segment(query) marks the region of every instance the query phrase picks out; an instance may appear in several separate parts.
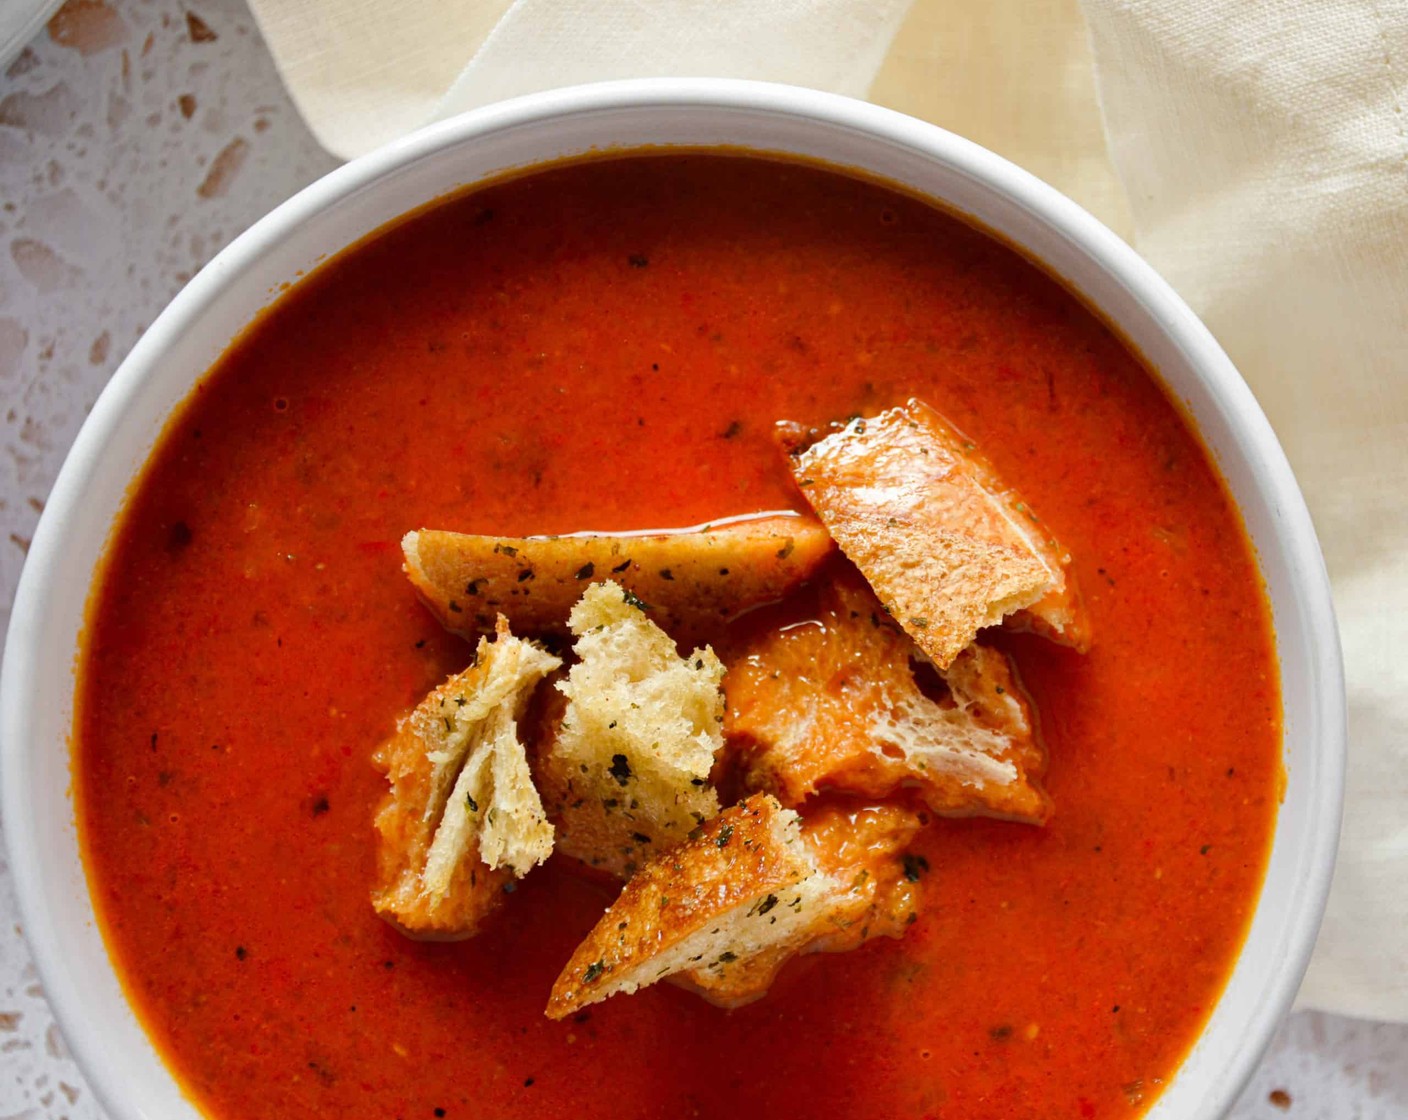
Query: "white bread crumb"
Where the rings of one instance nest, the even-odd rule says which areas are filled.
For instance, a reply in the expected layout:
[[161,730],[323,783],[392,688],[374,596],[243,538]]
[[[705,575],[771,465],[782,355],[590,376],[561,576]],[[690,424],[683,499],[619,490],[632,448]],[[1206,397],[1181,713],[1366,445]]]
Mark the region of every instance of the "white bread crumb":
[[556,687],[565,701],[558,726],[540,752],[538,775],[551,815],[558,824],[559,850],[623,877],[656,852],[683,840],[694,827],[719,813],[718,796],[707,780],[722,742],[723,699],[720,687],[725,668],[707,646],[681,658],[672,639],[651,620],[645,605],[613,581],[590,585],[568,619],[578,660]]

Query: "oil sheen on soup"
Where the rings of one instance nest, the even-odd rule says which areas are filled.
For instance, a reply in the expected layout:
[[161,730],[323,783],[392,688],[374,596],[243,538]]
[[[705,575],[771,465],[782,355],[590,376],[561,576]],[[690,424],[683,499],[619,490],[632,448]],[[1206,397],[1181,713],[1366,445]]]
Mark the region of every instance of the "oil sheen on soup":
[[[89,876],[109,947],[141,1017],[191,1098],[220,1120],[318,1114],[354,1118],[675,1116],[1000,1117],[1126,1117],[1147,1108],[1189,1048],[1225,982],[1256,901],[1276,812],[1281,709],[1267,603],[1242,524],[1205,451],[1138,359],[1076,299],[1012,250],[918,200],[816,167],[701,152],[628,156],[560,166],[446,201],[365,241],[290,290],[232,346],[171,422],[118,525],[92,604],[82,669],[74,771]],[[686,526],[756,510],[804,508],[772,438],[779,417],[818,425],[913,398],[939,408],[1031,502],[1073,558],[1095,638],[1085,655],[1024,634],[999,634],[1038,710],[1054,813],[1045,827],[980,819],[936,821],[918,842],[927,863],[923,911],[906,938],[792,961],[762,1002],[725,1012],[666,984],[550,1022],[542,1009],[554,978],[610,897],[551,861],[525,880],[477,938],[455,944],[412,943],[372,914],[373,812],[386,787],[369,758],[405,712],[470,654],[423,609],[401,572],[400,536],[422,526],[511,535]]]

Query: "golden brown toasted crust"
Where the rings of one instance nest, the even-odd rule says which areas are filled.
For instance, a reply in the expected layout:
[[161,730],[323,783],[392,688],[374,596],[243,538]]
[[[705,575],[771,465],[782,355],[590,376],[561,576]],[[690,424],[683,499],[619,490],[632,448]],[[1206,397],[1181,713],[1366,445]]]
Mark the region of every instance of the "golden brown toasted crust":
[[725,670],[707,646],[681,657],[673,640],[612,581],[590,584],[570,616],[577,662],[554,688],[564,702],[548,704],[535,750],[535,778],[557,832],[557,850],[602,870],[625,878],[655,853],[682,841],[692,829],[719,812],[719,800],[707,780],[722,742],[723,699],[719,686]]
[[844,802],[813,805],[802,819],[766,795],[754,795],[707,824],[684,845],[657,855],[632,878],[571,959],[555,985],[546,1014],[558,1019],[589,1003],[668,979],[722,1006],[738,1006],[764,996],[782,965],[800,953],[848,951],[877,936],[900,937],[917,915],[920,861],[904,853],[923,821],[922,814],[900,804],[872,805]]
[[496,611],[506,614],[518,633],[565,633],[568,613],[590,580],[614,579],[651,608],[651,617],[674,637],[691,640],[750,607],[780,599],[808,577],[832,547],[824,527],[811,517],[777,513],[700,529],[641,534],[506,538],[425,529],[407,534],[403,541],[404,568],[425,603],[448,630],[470,637],[491,629]]
[[631,991],[702,963],[726,967],[727,939],[718,943],[717,950],[708,962],[674,957],[687,940],[745,919],[767,925],[769,913],[778,906],[776,896],[796,887],[811,871],[797,834],[796,816],[763,794],[728,809],[701,827],[693,838],[648,862],[627,882],[620,895],[575,952],[554,985],[546,1014],[557,1019],[619,991]]
[[517,724],[538,682],[561,661],[530,643],[514,638],[501,617],[495,642],[481,638],[475,665],[432,690],[373,757],[392,785],[375,818],[378,841],[378,876],[371,900],[377,913],[411,936],[427,939],[455,939],[471,936],[502,898],[502,885],[549,855],[553,835],[529,776],[524,748],[517,738]]
[[877,598],[853,570],[837,565],[832,582],[820,589],[814,621],[761,633],[734,658],[724,684],[727,701],[725,728],[730,747],[739,752],[746,787],[773,792],[784,804],[797,806],[818,791],[833,790],[879,800],[903,786],[914,787],[934,813],[953,816],[986,815],[1041,824],[1049,814],[1050,802],[1039,784],[1046,760],[1033,731],[1030,708],[1006,656],[976,643],[960,653],[946,671],[934,675],[910,640],[884,612]]
[[[1017,494],[1007,489],[974,447],[927,405],[912,399],[906,406],[854,421],[802,450],[794,448],[791,463],[797,483],[842,550],[864,574],[890,612],[938,668],[946,669],[981,629],[1016,614],[1016,623],[1082,649],[1088,644],[1088,622],[1068,569],[1069,559]],[[798,444],[795,424],[781,426],[783,443]]]

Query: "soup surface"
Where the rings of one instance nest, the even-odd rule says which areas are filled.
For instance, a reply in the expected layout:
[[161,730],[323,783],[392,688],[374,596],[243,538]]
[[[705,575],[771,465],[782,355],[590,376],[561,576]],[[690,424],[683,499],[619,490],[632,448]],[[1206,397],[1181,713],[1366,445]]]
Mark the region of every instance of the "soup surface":
[[[1082,305],[1021,257],[952,217],[882,187],[801,165],[694,152],[570,164],[460,196],[371,239],[298,284],[231,348],[172,423],[122,518],[90,614],[76,741],[76,790],[91,882],[112,952],[146,1025],[194,1100],[220,1119],[326,1114],[346,1118],[677,1116],[993,1117],[1130,1116],[1148,1105],[1184,1055],[1224,984],[1256,899],[1276,813],[1281,709],[1267,605],[1244,531],[1204,450],[1139,362]],[[993,637],[1015,660],[1040,716],[1055,812],[1046,827],[979,819],[937,821],[918,842],[929,863],[923,914],[904,939],[791,962],[764,1001],[727,1013],[665,984],[552,1023],[542,1013],[553,979],[609,898],[551,861],[526,879],[477,939],[453,944],[412,943],[372,914],[373,812],[386,787],[369,758],[402,715],[470,653],[436,625],[401,573],[400,536],[422,526],[507,535],[682,526],[761,509],[804,508],[770,432],[781,417],[815,424],[900,403],[923,397],[972,437],[1072,553],[1095,633],[1086,655],[1022,634]]]

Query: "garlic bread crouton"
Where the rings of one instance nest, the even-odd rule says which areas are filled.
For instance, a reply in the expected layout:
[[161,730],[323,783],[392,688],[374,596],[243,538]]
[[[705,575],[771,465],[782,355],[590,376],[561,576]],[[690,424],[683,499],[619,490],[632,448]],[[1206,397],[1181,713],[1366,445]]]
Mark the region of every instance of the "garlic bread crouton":
[[621,991],[629,993],[678,972],[721,970],[766,946],[780,928],[786,932],[810,922],[810,890],[802,889],[812,873],[808,853],[801,841],[798,816],[766,795],[756,795],[702,825],[693,838],[654,858],[638,870],[572,957],[553,987],[546,1015],[557,1019]]
[[928,405],[913,399],[906,406],[852,422],[793,455],[792,468],[800,488],[842,550],[863,573],[891,613],[939,669],[946,669],[982,628],[1022,611],[1017,623],[1081,649],[1088,644],[1088,621],[1068,569],[1069,559],[1017,494],[1006,487],[968,442]]
[[681,842],[693,828],[719,812],[718,797],[707,779],[722,743],[723,697],[719,687],[725,668],[707,646],[681,658],[673,640],[654,623],[641,600],[613,581],[590,584],[568,619],[578,660],[555,686],[565,702],[557,706],[560,716],[537,749],[536,772],[549,814],[558,827],[558,850],[624,878],[655,852]]
[[668,977],[724,1006],[737,1006],[763,996],[783,963],[800,952],[852,948],[876,933],[899,934],[915,911],[915,890],[896,854],[918,828],[918,818],[895,806],[831,809],[822,814],[813,839],[801,817],[766,795],[756,794],[702,826],[689,841],[656,857],[637,872],[575,953],[554,986],[546,1014],[557,1019],[618,992],[631,992]]
[[402,543],[405,570],[425,603],[447,629],[469,637],[491,629],[496,611],[506,614],[518,633],[562,633],[569,611],[590,580],[612,579],[651,606],[654,621],[676,636],[693,636],[757,604],[780,600],[807,577],[833,546],[824,528],[812,517],[787,513],[740,519],[698,529],[623,535],[578,534],[553,537],[506,538],[430,530],[408,533]]
[[378,883],[371,896],[375,911],[410,935],[444,939],[470,936],[501,898],[501,886],[512,876],[521,876],[551,853],[553,834],[530,776],[525,749],[518,737],[518,722],[537,684],[562,662],[536,645],[513,637],[501,616],[494,642],[481,638],[473,667],[448,679],[421,702],[373,758],[392,786],[374,821],[378,836]]
[[952,816],[985,815],[1042,824],[1049,813],[1049,801],[1040,784],[1046,757],[1034,734],[1030,709],[1008,660],[1001,652],[974,643],[959,653],[947,670],[936,674],[854,571],[839,569],[833,582],[820,589],[813,620],[760,634],[738,653],[726,678],[726,737],[738,753],[746,787],[772,792],[786,805],[798,805],[818,791],[840,791],[878,800],[903,786],[914,787],[933,812]]

